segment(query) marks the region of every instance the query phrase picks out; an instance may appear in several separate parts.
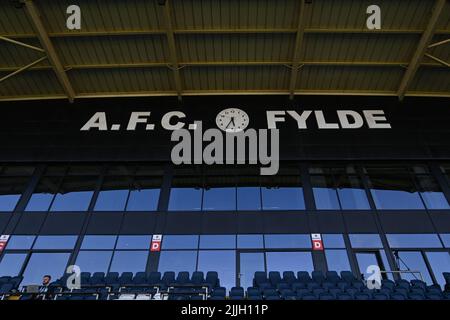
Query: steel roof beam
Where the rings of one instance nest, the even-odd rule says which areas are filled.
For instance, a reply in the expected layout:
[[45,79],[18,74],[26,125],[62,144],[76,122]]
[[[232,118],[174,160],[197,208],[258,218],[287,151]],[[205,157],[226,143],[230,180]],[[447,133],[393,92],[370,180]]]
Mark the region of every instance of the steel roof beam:
[[435,4],[426,28],[422,35],[422,36],[412,58],[404,75],[401,81],[397,94],[400,100],[403,99],[419,67],[420,63],[424,56],[427,48],[429,44],[432,39],[440,16],[446,3],[446,0],[436,0]]
[[43,61],[47,59],[47,56],[43,57],[42,57],[29,64],[18,69],[5,76],[1,78],[0,79],[0,83],[22,72],[29,69]]
[[33,24],[35,30],[42,46],[44,49],[60,83],[66,95],[70,102],[73,102],[75,95],[75,93],[71,84],[50,39],[44,26],[41,20],[39,12],[32,0],[24,0],[25,8]]
[[294,97],[295,89],[297,81],[298,75],[298,71],[301,65],[300,62],[300,56],[301,48],[303,43],[305,24],[305,0],[300,0],[300,9],[297,28],[295,45],[294,50],[293,57],[292,66],[289,85],[289,93],[291,101]]
[[173,70],[174,79],[178,98],[181,102],[182,96],[182,85],[180,73],[180,67],[178,61],[173,25],[172,16],[171,1],[167,0],[164,6],[164,14],[166,26],[166,33],[168,44],[170,56],[171,64],[170,68]]

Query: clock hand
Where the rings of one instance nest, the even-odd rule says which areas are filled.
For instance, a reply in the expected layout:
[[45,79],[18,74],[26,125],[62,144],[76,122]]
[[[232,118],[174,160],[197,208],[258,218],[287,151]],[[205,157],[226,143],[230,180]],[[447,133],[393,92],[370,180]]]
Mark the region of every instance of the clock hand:
[[231,117],[231,119],[227,126],[225,128],[227,129],[230,125],[232,122],[235,127],[234,121],[234,117]]

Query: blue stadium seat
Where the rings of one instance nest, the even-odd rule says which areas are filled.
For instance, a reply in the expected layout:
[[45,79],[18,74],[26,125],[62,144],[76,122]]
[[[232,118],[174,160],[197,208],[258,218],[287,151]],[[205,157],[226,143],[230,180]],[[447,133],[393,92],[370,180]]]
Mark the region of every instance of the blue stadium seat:
[[306,294],[301,297],[302,300],[318,300],[318,297],[311,293],[307,294]]
[[278,292],[276,291],[278,290],[272,289],[264,289],[263,292],[263,296],[266,300],[268,297],[279,296]]
[[341,279],[348,283],[351,283],[357,280],[357,279],[351,271],[340,271]]
[[392,301],[393,300],[405,300],[408,298],[405,295],[397,292],[394,292],[390,295]]
[[304,271],[298,271],[297,274],[297,278],[299,282],[308,283],[308,282],[312,282],[312,280],[308,272]]
[[347,293],[343,292],[341,293],[339,293],[336,297],[337,300],[353,300],[353,296]]
[[426,293],[426,295],[425,295],[427,300],[442,300],[444,299],[444,295],[442,294]]
[[264,288],[268,288],[272,287],[268,278],[267,277],[266,273],[262,271],[258,271],[256,272],[255,272],[253,281],[255,287],[258,287],[262,289]]
[[115,288],[119,286],[119,273],[117,272],[108,272],[106,276],[105,277],[105,283],[107,286]]
[[23,276],[15,276],[10,279],[9,283],[13,284],[14,289],[18,289],[21,282],[22,282],[23,278]]
[[443,272],[443,276],[446,282],[446,284],[449,284],[450,286],[450,272]]
[[325,277],[322,271],[312,271],[311,276],[312,280],[320,284],[324,282],[325,281]]
[[381,288],[385,288],[391,290],[389,291],[393,291],[395,287],[395,282],[391,280],[387,279],[382,279],[381,282]]
[[295,300],[297,296],[295,292],[293,290],[289,289],[284,289],[280,291],[280,292],[282,299],[287,300]]
[[5,283],[0,286],[0,295],[2,295],[9,294],[14,288],[14,284],[10,283]]
[[345,291],[345,292],[353,297],[354,297],[354,295],[362,291],[359,290],[359,289],[352,287],[348,288]]
[[211,300],[225,300],[226,293],[226,289],[223,287],[218,287],[213,290],[210,297]]
[[265,300],[269,300],[273,301],[282,300],[280,296],[278,294],[276,295],[271,295],[266,297]]
[[135,286],[147,286],[147,276],[146,272],[137,272],[134,276],[132,280],[132,285]]
[[283,282],[284,282],[292,285],[294,282],[297,282],[297,277],[296,279],[295,275],[293,271],[284,271],[283,274]]
[[335,271],[327,271],[326,274],[326,281],[329,282],[336,284],[342,281],[337,272]]
[[220,282],[218,278],[218,273],[214,271],[208,271],[206,275],[205,281],[207,285],[211,288],[215,288],[220,286]]
[[319,300],[333,300],[336,298],[333,295],[327,292],[323,293],[322,292],[319,296]]
[[329,291],[329,293],[333,295],[335,298],[339,295],[337,294],[341,294],[343,291],[339,288],[330,288]]
[[292,289],[295,291],[299,289],[305,289],[307,288],[307,284],[302,282],[294,282],[292,285]]
[[425,300],[425,296],[423,294],[417,293],[409,293],[408,297],[410,301],[411,300]]
[[305,288],[302,289],[298,289],[295,291],[297,296],[298,297],[300,298],[304,296],[304,295],[311,294],[313,293],[309,290]]
[[193,294],[195,295],[191,295],[189,299],[192,300],[204,300],[203,296],[198,294]]
[[390,298],[389,294],[381,292],[374,292],[372,296],[373,300],[389,300]]
[[81,272],[80,277],[82,287],[83,286],[88,286],[90,283],[91,273],[89,272]]
[[176,284],[179,285],[189,285],[190,283],[190,277],[189,272],[185,271],[180,271],[177,276],[176,279]]
[[167,286],[171,285],[175,283],[175,272],[171,271],[165,271],[162,277],[162,282]]
[[308,283],[307,284],[307,288],[311,291],[315,289],[321,288],[321,285],[319,283],[315,282],[310,282]]
[[367,293],[359,292],[355,294],[354,297],[355,300],[369,300],[371,299],[371,295]]
[[120,276],[118,280],[119,280],[119,284],[120,286],[124,286],[127,285],[132,284],[133,277],[133,273],[131,272],[123,272]]
[[349,288],[351,287],[351,283],[345,282],[346,281],[342,281],[337,283],[337,287],[343,291],[344,291]]
[[259,289],[259,288],[254,287],[251,287],[247,288],[247,298],[250,300],[262,300],[262,295],[260,290]]
[[194,271],[192,275],[191,280],[190,282],[194,285],[204,285],[205,283],[204,273],[201,271]]
[[327,281],[323,282],[322,281],[321,287],[322,285],[322,288],[329,290],[329,289],[334,288],[336,287],[336,283],[331,282]]
[[351,285],[352,285],[352,287],[357,289],[359,290],[363,290],[361,289],[366,288],[366,284],[362,281],[360,280],[356,280],[354,281],[353,281]]
[[153,271],[154,272],[150,272],[147,278],[147,284],[151,286],[161,286],[162,284],[161,278],[161,274],[162,273]]
[[278,283],[280,283],[282,282],[282,278],[281,277],[280,272],[276,271],[272,271],[270,272],[269,273],[269,280],[272,286],[272,287],[276,287]]
[[241,287],[232,287],[230,290],[229,294],[229,298],[232,300],[243,300],[245,297],[244,289]]
[[409,281],[402,279],[395,281],[396,286],[396,290],[398,288],[403,288],[407,290],[408,291],[409,291],[411,286],[409,282]]
[[320,295],[324,293],[328,293],[328,290],[321,288],[316,288],[312,290],[312,293],[317,296],[319,297]]
[[291,289],[292,288],[290,284],[288,283],[280,282],[282,283],[278,283],[276,286],[277,290],[281,292],[281,290]]
[[90,279],[90,285],[98,287],[106,285],[105,284],[105,273],[103,272],[95,272]]
[[426,291],[427,289],[427,285],[424,281],[415,279],[410,281],[411,287],[411,289],[416,288],[420,288],[424,290],[422,291]]

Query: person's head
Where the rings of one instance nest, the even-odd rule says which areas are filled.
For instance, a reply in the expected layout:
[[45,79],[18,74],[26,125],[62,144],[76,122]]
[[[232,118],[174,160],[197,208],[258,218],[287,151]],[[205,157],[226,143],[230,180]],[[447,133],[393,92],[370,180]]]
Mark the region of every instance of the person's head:
[[43,282],[42,280],[43,285],[47,285],[49,284],[51,280],[51,276],[49,275],[44,275],[43,278]]

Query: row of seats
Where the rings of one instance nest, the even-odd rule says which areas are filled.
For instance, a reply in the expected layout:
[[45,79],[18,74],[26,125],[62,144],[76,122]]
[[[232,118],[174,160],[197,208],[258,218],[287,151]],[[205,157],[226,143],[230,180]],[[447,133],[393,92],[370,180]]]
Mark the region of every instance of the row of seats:
[[[83,272],[80,274],[81,280],[81,287],[87,289],[108,287],[115,291],[121,288],[127,288],[131,290],[131,288],[140,289],[159,287],[160,290],[165,290],[170,287],[207,287],[210,289],[215,288],[220,286],[220,282],[218,277],[218,273],[214,271],[208,271],[205,278],[204,273],[199,271],[193,272],[191,278],[188,272],[181,272],[177,273],[169,271],[162,274],[159,272],[151,272],[147,274],[146,272],[138,272],[134,274],[131,272],[124,272],[120,275],[116,272],[110,272],[106,274],[103,272],[95,272],[92,274],[88,272]],[[66,288],[67,278],[71,275],[66,275],[51,284],[53,286]]]
[[1,277],[0,278],[0,297],[2,297],[7,294],[15,290],[18,290],[20,284],[23,279],[23,277],[19,276],[13,277],[7,276],[3,276]]

